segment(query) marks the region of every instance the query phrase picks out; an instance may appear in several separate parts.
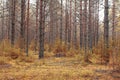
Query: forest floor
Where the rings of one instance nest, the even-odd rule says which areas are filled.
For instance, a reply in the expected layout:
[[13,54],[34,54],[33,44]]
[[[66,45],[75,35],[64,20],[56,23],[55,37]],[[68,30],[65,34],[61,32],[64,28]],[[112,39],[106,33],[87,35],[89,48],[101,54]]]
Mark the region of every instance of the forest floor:
[[[0,67],[0,80],[120,80],[120,71],[115,71],[111,70],[111,68],[105,65],[95,64],[91,63],[91,64],[84,63],[77,59],[73,57],[74,58],[63,57],[57,58],[54,57],[50,58],[46,58],[39,60],[36,58],[37,59],[33,62],[29,62],[31,61],[26,62],[18,60],[10,60],[5,64],[1,64]],[[37,55],[36,56],[37,58]]]

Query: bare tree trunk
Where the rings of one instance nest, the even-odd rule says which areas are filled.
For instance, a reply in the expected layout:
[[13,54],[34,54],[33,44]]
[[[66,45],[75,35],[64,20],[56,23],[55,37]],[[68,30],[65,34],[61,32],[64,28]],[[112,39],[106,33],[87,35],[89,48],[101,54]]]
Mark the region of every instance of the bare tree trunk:
[[96,9],[95,4],[96,1],[94,0],[92,2],[92,30],[93,28],[92,33],[93,37],[92,38],[92,43],[94,47],[95,45],[95,7]]
[[90,0],[89,1],[89,18],[88,31],[88,46],[91,51],[93,46],[92,45],[92,24],[91,26],[92,22],[92,18],[91,15],[92,17],[91,13],[92,3],[91,5],[92,1]]
[[8,26],[8,40],[11,40],[11,15],[12,7],[11,3],[12,5],[12,0],[9,0],[8,6],[9,6],[8,10],[9,12]]
[[[112,4],[113,2],[112,11],[112,46],[113,50],[117,49],[115,46],[115,39],[116,41],[115,37],[116,39],[115,35],[116,37],[115,32],[115,18],[116,12],[115,7],[116,9],[115,0],[113,0]],[[115,58],[117,63],[117,56],[115,56],[115,52],[114,51],[110,57],[112,57],[113,66],[112,64],[113,69],[115,69]],[[118,54],[117,52],[116,54]]]
[[71,46],[71,33],[72,21],[71,16],[72,18],[72,1],[70,0],[69,7],[70,5],[70,11],[69,22],[68,35],[68,45],[69,43],[68,48],[69,50]]
[[74,28],[75,26],[74,31],[74,47],[77,48],[77,27],[76,14],[77,4],[76,0],[75,1],[75,6],[74,19]]
[[60,40],[62,43],[62,39],[63,27],[62,23],[63,19],[62,21],[63,13],[63,9],[62,11],[63,4],[63,0],[61,0],[61,14],[60,27]]
[[39,29],[39,34],[40,32],[39,37],[39,59],[43,58],[44,56],[44,33],[43,20],[43,0],[40,0],[40,17],[39,15],[40,19],[40,20],[39,24],[40,22]]
[[68,16],[69,18],[68,13],[68,0],[66,0],[66,3],[65,8],[66,6],[65,13],[66,13],[65,16],[65,22],[66,20],[65,25],[65,43],[67,46],[67,42],[68,36],[67,37],[68,31]]
[[104,49],[105,52],[103,56],[103,58],[106,64],[107,63],[109,62],[109,55],[108,51],[109,45],[109,18],[108,17],[109,13],[109,9],[108,0],[105,0],[105,4],[104,17],[104,45],[105,43],[104,47],[105,51]]
[[98,0],[94,2],[94,45],[95,47],[98,43],[98,39],[99,35],[98,36],[99,24],[99,0]]
[[99,37],[99,0],[97,2],[97,16],[96,14],[97,19],[96,28],[97,26],[96,32],[97,30],[96,35],[96,42],[98,45]]
[[16,8],[15,10],[16,4],[16,0],[12,0],[12,9],[11,18],[12,16],[11,23],[11,42],[12,46],[14,46],[15,36],[15,12]]
[[26,56],[28,56],[29,43],[29,6],[30,0],[28,0],[27,5],[27,27],[26,31],[27,29],[26,34],[27,34],[26,37],[27,38],[26,41]]
[[112,38],[113,46],[114,46],[115,34],[115,1],[113,0],[113,4],[112,15]]
[[37,41],[38,37],[38,23],[39,19],[38,16],[38,12],[39,0],[36,0],[36,29],[35,33],[36,31],[35,35],[36,33],[35,42],[35,53],[37,50],[37,45],[38,39]]
[[4,38],[4,8],[5,4],[4,6],[4,0],[1,2],[3,2],[3,6],[2,17],[2,41]]
[[88,58],[87,47],[87,0],[84,0],[84,47],[85,53],[84,58],[85,62],[89,62]]
[[54,24],[53,18],[54,20],[53,10],[53,6],[54,8],[53,3],[55,1],[51,0],[49,6],[50,16],[50,20],[49,33],[49,43],[50,45],[49,50],[50,52],[53,44],[53,40],[54,34],[53,32],[55,31],[53,29],[54,27],[53,23]]
[[84,47],[83,46],[83,21],[82,23],[83,19],[83,12],[82,8],[83,4],[82,6],[82,0],[80,0],[80,48]]
[[20,41],[21,45],[20,43],[20,48],[23,49],[24,48],[24,44],[25,32],[25,0],[21,0],[21,22],[20,35]]

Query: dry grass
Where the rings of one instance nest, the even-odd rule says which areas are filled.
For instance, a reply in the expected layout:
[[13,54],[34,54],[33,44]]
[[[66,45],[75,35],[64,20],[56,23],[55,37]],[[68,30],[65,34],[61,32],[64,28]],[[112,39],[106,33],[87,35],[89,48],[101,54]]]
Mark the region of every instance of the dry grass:
[[[37,60],[33,63],[29,63],[23,62],[16,63],[16,61],[12,61],[11,64],[13,65],[9,68],[4,68],[0,70],[0,80],[94,80],[98,79],[102,80],[106,80],[111,79],[109,80],[114,80],[110,75],[105,73],[103,74],[102,71],[102,70],[106,70],[107,72],[107,67],[98,65],[93,65],[89,64],[85,65],[81,65],[81,64],[77,59],[73,58],[44,58],[46,59]],[[100,72],[96,72],[96,70],[101,70]],[[105,76],[103,75],[105,74],[107,75]]]
[[[8,61],[13,61],[13,60],[16,60],[17,61],[17,60],[21,62],[27,62],[28,63],[34,62],[33,51],[30,50],[29,52],[29,57],[26,57],[25,52],[22,50],[20,48],[16,47],[16,44],[15,47],[12,48],[8,41],[6,40],[0,44],[0,61],[1,63],[7,63]],[[4,58],[4,59],[3,58]],[[2,60],[3,59],[3,60]]]
[[8,60],[4,57],[0,57],[0,65],[6,65],[8,63],[6,61]]
[[[55,45],[50,49],[52,49],[50,53],[49,50],[49,45],[45,45],[45,58],[40,60],[38,60],[38,55],[35,54],[33,50],[34,45],[31,43],[29,54],[29,55],[30,56],[26,57],[24,52],[19,49],[19,47],[11,48],[9,42],[4,42],[0,44],[0,80],[120,80],[120,78],[115,78],[112,76],[111,76],[109,67],[107,66],[96,64],[97,63],[99,62],[99,64],[101,59],[100,55],[102,52],[102,48],[101,48],[103,44],[95,46],[97,47],[93,49],[93,53],[92,53],[88,51],[90,61],[95,64],[90,64],[84,62],[84,50],[77,49],[77,50],[72,47],[69,51],[67,47],[63,42],[62,46],[59,41],[55,43]],[[120,53],[120,51],[118,48],[118,52],[116,50],[112,50],[110,46],[109,52],[110,54],[113,52],[118,53]],[[118,64],[119,66],[117,67],[119,70],[120,63],[119,65],[120,59],[118,59]],[[57,59],[57,55],[61,57],[59,57]],[[116,57],[118,58],[120,55]],[[117,75],[120,73],[116,73]],[[6,66],[3,65],[8,65]]]

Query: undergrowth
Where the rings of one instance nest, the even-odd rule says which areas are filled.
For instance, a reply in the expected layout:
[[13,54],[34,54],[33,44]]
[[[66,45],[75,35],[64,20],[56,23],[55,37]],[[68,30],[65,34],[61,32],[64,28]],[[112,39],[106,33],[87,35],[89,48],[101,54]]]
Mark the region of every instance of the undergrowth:
[[[14,47],[11,47],[11,45],[9,41],[7,40],[5,40],[1,42],[0,45],[0,57],[7,57],[7,59],[14,60],[19,59],[20,62],[29,62],[27,63],[35,62],[33,61],[39,57],[36,57],[38,55],[38,50],[37,49],[36,53],[34,51],[35,44],[34,43],[36,42],[32,41],[29,47],[29,55],[27,58],[26,55],[25,50],[21,50],[18,46],[17,42]],[[51,47],[49,44],[45,44],[45,51],[44,56],[45,58],[54,57],[73,57],[79,60],[79,61],[83,61],[84,63],[83,59],[84,61],[84,56],[85,52],[84,49],[78,49],[80,48],[75,49],[73,45],[72,46],[71,44],[69,49],[68,46],[65,42],[60,42],[60,40],[56,40],[54,44]],[[100,55],[104,54],[104,45],[102,40],[97,43],[99,44],[92,48],[94,49],[91,50],[87,49],[86,54],[88,54],[88,56],[89,60],[93,63],[101,63],[102,61],[102,56]],[[110,64],[114,65],[114,64],[116,65],[120,65],[120,57],[119,59],[120,53],[120,45],[114,44],[117,45],[114,49],[112,46],[112,42],[110,42],[110,46],[108,50],[108,54],[110,54]],[[1,63],[2,63],[6,62],[4,60],[2,61],[1,59]],[[33,55],[36,54],[37,54],[36,56]],[[114,63],[113,63],[113,59],[114,59]],[[38,47],[36,48],[38,49]]]

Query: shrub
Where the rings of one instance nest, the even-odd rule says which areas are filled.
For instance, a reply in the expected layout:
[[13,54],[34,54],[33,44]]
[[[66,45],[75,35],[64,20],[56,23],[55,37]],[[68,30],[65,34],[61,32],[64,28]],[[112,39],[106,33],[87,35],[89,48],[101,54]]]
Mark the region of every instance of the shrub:
[[70,50],[67,51],[66,56],[68,57],[72,57],[79,54],[80,53],[78,49],[77,51],[76,49],[71,47]]
[[60,40],[56,40],[55,44],[54,44],[52,49],[51,52],[53,52],[55,58],[56,57],[65,57],[67,52],[67,46],[64,42],[60,42]]

